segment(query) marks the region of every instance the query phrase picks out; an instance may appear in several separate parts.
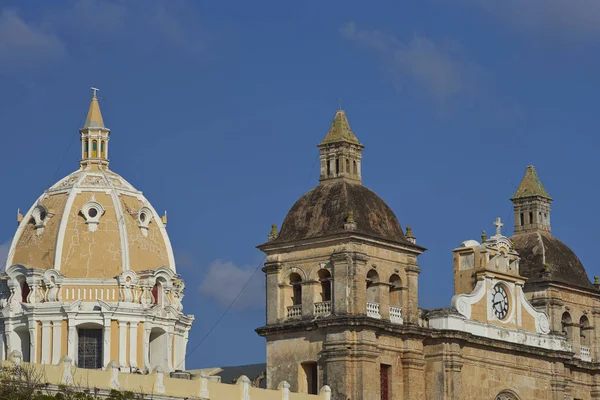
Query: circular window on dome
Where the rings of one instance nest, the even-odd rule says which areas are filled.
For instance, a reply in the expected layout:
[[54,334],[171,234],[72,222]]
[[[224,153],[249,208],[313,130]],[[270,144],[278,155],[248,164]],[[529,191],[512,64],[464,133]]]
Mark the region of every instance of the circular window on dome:
[[94,218],[98,215],[98,211],[97,209],[92,207],[88,210],[88,214],[90,218]]

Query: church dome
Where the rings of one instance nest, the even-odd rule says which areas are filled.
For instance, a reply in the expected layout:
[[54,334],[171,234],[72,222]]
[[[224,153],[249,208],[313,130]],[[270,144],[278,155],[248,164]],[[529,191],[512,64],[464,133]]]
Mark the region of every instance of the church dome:
[[582,288],[596,290],[590,281],[584,267],[578,257],[568,246],[558,239],[545,232],[529,232],[516,235],[512,237],[515,248],[521,258],[519,265],[521,275],[528,278],[529,282],[532,283],[543,278],[552,281]]
[[542,184],[533,165],[528,165],[525,174],[515,194],[511,197],[514,207],[514,235],[512,239],[515,248],[521,258],[520,263],[520,271],[521,275],[528,278],[528,284],[540,281],[552,281],[581,288],[596,290],[589,280],[586,271],[576,254],[566,245],[551,234],[550,216],[552,199]]
[[172,248],[162,219],[142,194],[120,176],[108,169],[108,152],[109,130],[104,126],[96,95],[92,100],[85,125],[80,131],[82,139],[82,156],[79,170],[62,179],[42,194],[23,217],[19,214],[20,223],[11,245],[7,266],[18,264],[27,268],[52,269],[69,278],[88,278],[103,279],[112,278],[126,271],[154,270],[160,267],[168,267],[175,273],[175,265]]
[[400,223],[390,207],[375,193],[362,185],[343,181],[325,185],[319,185],[300,198],[289,211],[283,222],[277,241],[292,241],[337,234],[347,232],[345,225],[348,221],[348,215],[351,211],[356,228],[354,232],[392,241],[401,242],[406,242]]

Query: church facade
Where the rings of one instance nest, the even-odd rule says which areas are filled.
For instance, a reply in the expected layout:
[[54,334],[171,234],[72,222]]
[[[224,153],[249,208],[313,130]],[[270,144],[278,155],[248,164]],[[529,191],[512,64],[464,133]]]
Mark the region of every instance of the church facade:
[[267,384],[271,389],[281,379],[290,382],[293,390],[314,394],[323,383],[331,387],[333,399],[372,400],[409,399],[444,400],[550,400],[600,399],[599,355],[600,289],[597,278],[592,285],[578,257],[551,233],[550,215],[552,199],[545,190],[533,166],[529,166],[517,191],[511,199],[514,207],[514,236],[504,237],[500,218],[495,221],[496,233],[488,238],[483,232],[480,240],[465,240],[453,251],[455,292],[450,308],[431,310],[418,308],[419,268],[418,257],[426,250],[417,244],[410,227],[403,230],[392,210],[361,182],[362,154],[363,146],[351,130],[345,113],[341,110],[336,113],[330,129],[320,145],[320,183],[296,202],[285,218],[280,231],[274,225],[267,242],[258,247],[266,254],[265,272],[267,297],[266,324],[256,331],[266,339]]

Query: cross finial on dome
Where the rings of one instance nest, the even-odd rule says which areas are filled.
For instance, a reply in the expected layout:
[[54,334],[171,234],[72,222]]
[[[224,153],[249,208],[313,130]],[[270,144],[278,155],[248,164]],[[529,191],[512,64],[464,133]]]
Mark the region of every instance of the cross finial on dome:
[[91,128],[104,128],[103,118],[101,113],[98,100],[97,93],[100,89],[93,87],[89,88],[93,91],[93,94],[88,112],[85,124],[84,125],[84,129]]
[[497,217],[497,218],[494,223],[494,224],[496,228],[496,234],[497,236],[501,236],[501,230],[503,225],[504,225],[501,221],[500,217]]

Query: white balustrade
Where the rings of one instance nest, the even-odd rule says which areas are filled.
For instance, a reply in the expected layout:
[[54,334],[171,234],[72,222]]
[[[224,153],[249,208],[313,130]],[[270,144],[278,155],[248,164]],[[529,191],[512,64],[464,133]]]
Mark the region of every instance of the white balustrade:
[[402,315],[401,311],[402,311],[401,307],[395,306],[390,306],[389,308],[389,312],[390,322],[396,324],[402,324],[403,322]]
[[298,305],[294,305],[290,306],[287,307],[287,317],[290,318],[297,318],[302,316],[302,306],[303,305],[299,304]]
[[381,319],[380,308],[380,307],[379,303],[373,303],[367,302],[367,316],[372,318]]
[[580,348],[580,357],[582,361],[586,361],[591,362],[591,354],[590,347],[588,346],[581,345]]
[[331,302],[329,301],[326,301],[322,302],[318,302],[314,303],[314,314],[318,316],[323,316],[330,315],[331,313]]

